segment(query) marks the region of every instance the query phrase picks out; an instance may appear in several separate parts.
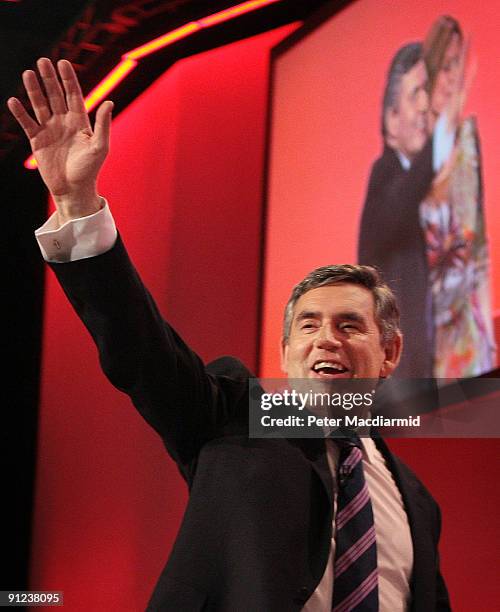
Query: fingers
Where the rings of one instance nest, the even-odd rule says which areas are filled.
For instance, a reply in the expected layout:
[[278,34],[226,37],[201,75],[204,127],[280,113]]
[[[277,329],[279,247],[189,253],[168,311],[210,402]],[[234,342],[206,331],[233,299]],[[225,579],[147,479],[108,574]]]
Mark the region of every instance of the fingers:
[[40,58],[37,62],[37,66],[45,89],[50,107],[54,114],[64,114],[67,110],[66,103],[64,98],[63,91],[60,84],[54,67],[51,61],[47,58]]
[[474,57],[471,61],[470,48],[471,40],[469,36],[463,43],[459,60],[458,76],[455,87],[456,109],[455,108],[457,121],[462,113],[471,89],[477,70],[477,63]]
[[7,103],[9,109],[22,128],[29,139],[31,139],[37,134],[40,129],[39,124],[28,114],[23,105],[17,98],[10,98]]
[[[43,88],[36,73],[32,70],[26,70],[23,74],[23,82],[38,123],[30,116],[21,102],[16,98],[10,98],[8,102],[9,109],[30,139],[36,135],[53,114],[58,115],[64,114],[70,111],[76,113],[79,117],[77,124],[81,124],[79,129],[86,132],[92,137],[92,132],[79,82],[72,66],[68,60],[59,60],[58,65],[59,74],[64,87],[64,93],[53,63],[47,58],[41,58],[36,62],[43,86]],[[98,146],[107,150],[109,143],[110,126],[113,103],[108,100],[100,106],[96,114],[95,131],[94,137]]]
[[96,116],[94,130],[94,136],[99,147],[107,151],[109,147],[109,143],[111,120],[111,116],[114,104],[110,101],[106,101],[100,105],[96,113]]
[[39,123],[42,124],[50,118],[51,114],[47,100],[40,86],[36,73],[32,70],[26,70],[22,76],[23,83],[35,115]]
[[471,57],[471,37],[468,36],[463,45],[463,51],[461,60],[462,62],[462,86],[464,94],[464,98],[468,97],[472,85],[477,73],[477,57]]
[[470,92],[473,83],[476,77],[478,67],[477,58],[473,57],[470,61],[465,75],[464,90],[465,97],[467,98]]
[[468,62],[470,45],[470,40],[471,39],[467,38],[462,45],[462,47],[459,59],[459,71],[458,86],[460,89],[463,87],[466,70]]
[[62,81],[66,95],[66,101],[68,110],[79,113],[86,113],[83,96],[81,90],[76,74],[70,62],[66,60],[60,60],[57,65]]

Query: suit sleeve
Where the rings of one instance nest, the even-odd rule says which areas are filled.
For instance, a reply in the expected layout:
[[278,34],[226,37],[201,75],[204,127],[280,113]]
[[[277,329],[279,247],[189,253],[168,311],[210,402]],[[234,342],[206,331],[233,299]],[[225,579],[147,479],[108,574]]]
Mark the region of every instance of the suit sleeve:
[[102,255],[68,263],[50,264],[72,305],[92,336],[97,346],[102,369],[113,385],[130,396],[135,406],[147,422],[160,434],[170,454],[178,464],[186,464],[194,460],[204,442],[214,437],[229,417],[229,407],[235,404],[217,382],[217,377],[207,374],[201,360],[163,319],[152,298],[129,259],[119,236],[114,247]]

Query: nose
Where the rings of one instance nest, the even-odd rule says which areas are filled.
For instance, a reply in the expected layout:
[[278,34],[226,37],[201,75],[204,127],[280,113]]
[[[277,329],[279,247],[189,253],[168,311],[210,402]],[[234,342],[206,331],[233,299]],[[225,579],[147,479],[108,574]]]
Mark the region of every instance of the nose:
[[336,350],[342,346],[342,342],[336,335],[335,331],[328,326],[321,327],[316,336],[314,342],[316,348],[327,350]]
[[459,73],[459,66],[457,61],[450,69],[448,73],[448,86],[450,87],[454,87],[458,81]]

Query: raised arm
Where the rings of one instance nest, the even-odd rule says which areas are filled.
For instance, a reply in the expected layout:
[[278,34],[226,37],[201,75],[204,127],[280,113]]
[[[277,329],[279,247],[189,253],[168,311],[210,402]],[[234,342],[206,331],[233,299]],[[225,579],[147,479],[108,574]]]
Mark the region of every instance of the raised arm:
[[32,107],[34,119],[17,98],[11,97],[6,103],[28,138],[41,175],[56,204],[60,226],[68,220],[93,214],[101,208],[96,186],[98,174],[108,152],[111,117],[113,103],[109,101],[102,103],[97,111],[95,125],[92,130],[77,77],[69,60],[60,60],[57,64],[58,74],[49,58],[40,58],[37,63],[39,76],[32,70],[26,70],[23,74],[23,82]]
[[[237,406],[246,415],[246,382],[233,381],[230,376],[219,377],[216,373],[207,374],[203,362],[163,319],[154,301],[130,261],[119,237],[113,248],[97,255],[61,263],[50,263],[65,293],[95,341],[103,370],[113,384],[128,395],[144,418],[160,435],[167,448],[187,478],[204,443],[218,436]],[[98,108],[94,130],[91,128],[78,81],[70,63],[64,60],[58,62],[58,75],[50,60],[43,58],[37,62],[40,78],[32,71],[25,71],[23,79],[32,107],[32,117],[17,98],[9,98],[8,106],[29,138],[41,175],[56,203],[60,224],[93,214],[101,207],[96,188],[97,177],[108,151],[112,104],[106,101]]]

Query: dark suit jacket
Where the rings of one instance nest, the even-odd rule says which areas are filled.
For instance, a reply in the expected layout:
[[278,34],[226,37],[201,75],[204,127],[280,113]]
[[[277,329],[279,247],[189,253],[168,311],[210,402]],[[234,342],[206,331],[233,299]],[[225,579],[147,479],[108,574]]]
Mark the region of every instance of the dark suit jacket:
[[432,164],[432,138],[413,162],[409,171],[404,170],[394,150],[386,146],[381,157],[377,159],[372,168],[360,226],[358,249],[358,260],[361,264],[378,266],[385,280],[396,294],[401,311],[401,327],[404,337],[404,348],[402,358],[395,375],[399,377],[433,377],[434,343],[432,317],[432,304],[429,288],[428,271],[425,238],[420,224],[419,205],[429,191],[434,175]]
[[[144,418],[158,432],[190,488],[189,503],[171,556],[159,579],[148,609],[180,611],[214,610],[220,612],[286,612],[301,609],[323,576],[329,550],[332,525],[332,479],[328,466],[324,440],[249,439],[248,434],[248,370],[234,358],[224,358],[206,367],[163,319],[132,266],[119,239],[114,248],[101,256],[53,267],[67,295],[98,345],[102,367],[113,384],[128,394]],[[400,488],[410,520],[414,549],[414,568],[412,582],[412,611],[449,610],[446,590],[439,574],[437,547],[440,528],[439,508],[417,478],[379,442],[381,448]]]

